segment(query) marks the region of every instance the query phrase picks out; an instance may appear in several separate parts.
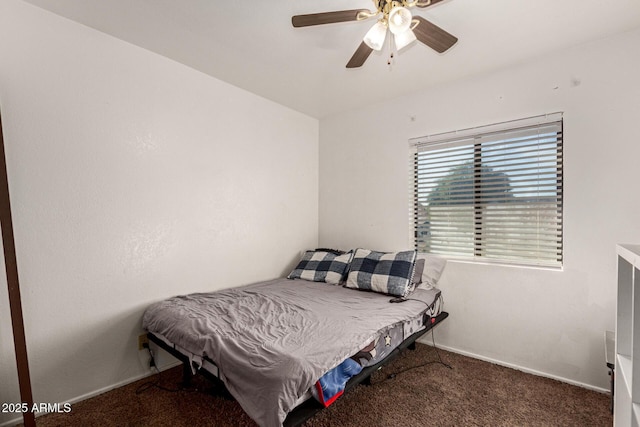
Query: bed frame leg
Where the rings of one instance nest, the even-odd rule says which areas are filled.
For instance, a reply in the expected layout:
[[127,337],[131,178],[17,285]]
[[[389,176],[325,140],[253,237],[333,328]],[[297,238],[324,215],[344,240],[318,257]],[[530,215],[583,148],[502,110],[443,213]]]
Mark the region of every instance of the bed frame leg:
[[184,361],[186,362],[183,362],[183,369],[182,382],[179,386],[184,389],[189,388],[191,385],[192,373],[190,365],[188,361]]
[[372,384],[371,381],[371,375],[369,375],[360,383],[367,386],[370,386]]
[[415,341],[413,342],[407,346],[408,349],[414,351],[412,350],[416,350],[416,343]]

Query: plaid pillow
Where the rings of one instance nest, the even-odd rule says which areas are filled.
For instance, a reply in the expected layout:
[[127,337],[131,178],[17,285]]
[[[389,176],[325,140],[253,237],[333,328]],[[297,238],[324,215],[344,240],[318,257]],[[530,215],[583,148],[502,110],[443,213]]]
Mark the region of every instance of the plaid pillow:
[[404,297],[413,290],[412,280],[417,251],[408,251],[392,253],[385,253],[361,249],[357,249],[353,257],[346,284],[347,288],[366,290]]
[[345,254],[338,255],[337,253],[320,250],[312,251],[310,250],[305,252],[302,258],[294,270],[288,276],[289,279],[301,279],[318,282],[324,282],[337,285],[343,281],[349,266],[353,253],[349,252]]

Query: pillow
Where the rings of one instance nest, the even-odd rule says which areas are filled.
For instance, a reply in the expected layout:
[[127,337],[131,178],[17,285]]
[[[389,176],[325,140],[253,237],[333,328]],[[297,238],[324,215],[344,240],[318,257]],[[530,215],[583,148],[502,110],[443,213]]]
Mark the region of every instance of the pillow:
[[324,282],[337,285],[343,281],[349,266],[353,253],[349,252],[341,255],[323,250],[310,250],[305,252],[300,261],[293,271],[288,276],[289,279],[300,279],[318,282]]
[[431,289],[436,287],[446,265],[446,259],[438,256],[432,255],[426,254],[428,255],[421,255],[425,259],[424,269],[422,275],[422,283],[417,286],[418,288],[425,289]]
[[364,249],[357,249],[353,257],[345,286],[349,288],[373,291],[391,295],[404,297],[413,290],[412,281],[413,273],[417,250],[391,253],[378,252]]
[[422,283],[422,277],[425,264],[425,259],[423,258],[417,258],[415,262],[414,271],[412,278],[412,285],[416,286]]

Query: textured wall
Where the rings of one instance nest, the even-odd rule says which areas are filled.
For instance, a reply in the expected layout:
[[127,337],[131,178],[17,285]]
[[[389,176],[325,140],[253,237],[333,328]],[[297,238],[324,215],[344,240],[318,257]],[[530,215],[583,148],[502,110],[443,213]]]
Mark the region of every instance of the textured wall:
[[[283,275],[297,260],[301,250],[316,246],[318,225],[318,121],[141,49],[19,1],[0,1],[0,103],[6,144],[19,269],[34,396],[37,402],[63,402],[107,388],[146,374],[144,353],[136,351],[142,311],[151,302],[176,294],[217,289]],[[19,401],[5,280],[0,282],[0,402]],[[0,413],[0,423],[16,416]]]
[[640,86],[637,77],[640,66],[640,31],[631,32],[567,50],[519,66],[468,79],[321,120],[320,137],[320,245],[336,247],[365,247],[380,250],[395,250],[410,247],[408,139],[558,111],[564,111],[564,271],[450,262],[443,277],[442,287],[450,317],[435,333],[439,343],[461,352],[602,389],[609,387],[604,358],[604,331],[615,329],[615,242],[640,242],[640,194],[635,187],[640,153],[640,133],[637,123],[640,112]]

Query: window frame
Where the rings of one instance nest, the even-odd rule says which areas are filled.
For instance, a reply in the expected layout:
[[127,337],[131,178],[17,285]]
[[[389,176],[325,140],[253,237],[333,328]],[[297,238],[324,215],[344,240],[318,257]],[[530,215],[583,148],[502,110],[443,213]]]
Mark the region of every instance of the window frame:
[[[546,268],[562,270],[564,263],[564,194],[563,113],[559,112],[472,128],[417,138],[410,139],[410,218],[411,242],[416,250],[426,253],[432,253],[451,259],[480,263],[503,264],[539,268]],[[487,156],[482,150],[493,142],[501,143],[508,147],[510,142],[506,138],[501,141],[498,137],[510,133],[546,127],[557,126],[558,130],[553,141],[556,165],[554,181],[556,188],[555,207],[533,207],[535,212],[549,213],[555,211],[555,218],[551,220],[557,224],[557,232],[547,234],[555,238],[554,247],[548,249],[549,258],[545,258],[548,252],[538,249],[539,253],[544,255],[537,258],[525,254],[517,255],[517,248],[509,248],[508,242],[510,237],[506,231],[502,231],[500,227],[509,228],[502,222],[498,227],[503,234],[498,234],[497,241],[504,245],[502,249],[510,253],[501,256],[487,255],[487,241],[491,239],[482,233],[490,221],[483,215],[483,211],[491,202],[481,202],[482,193],[487,191],[487,185],[480,182]],[[424,179],[426,168],[419,166],[419,154],[429,151],[433,151],[442,148],[467,148],[472,151],[473,195],[464,200],[472,200],[473,212],[473,237],[471,254],[460,255],[464,250],[448,250],[444,249],[429,251],[428,245],[418,229],[424,226],[423,220],[427,217],[420,213],[429,204],[424,201],[430,192],[418,188],[425,185],[419,179]],[[527,244],[531,242],[539,246],[547,235],[541,232],[545,222],[535,222],[536,238],[520,239]],[[541,157],[543,151],[540,147],[542,141],[553,138],[540,136],[537,140],[538,148],[530,152]],[[537,180],[526,181],[541,186],[545,179],[538,177]],[[509,202],[506,209],[518,209],[516,204]],[[517,150],[517,143],[508,149]],[[448,237],[455,236],[453,231]],[[450,208],[453,204],[444,205]],[[523,196],[523,202],[528,202]]]

